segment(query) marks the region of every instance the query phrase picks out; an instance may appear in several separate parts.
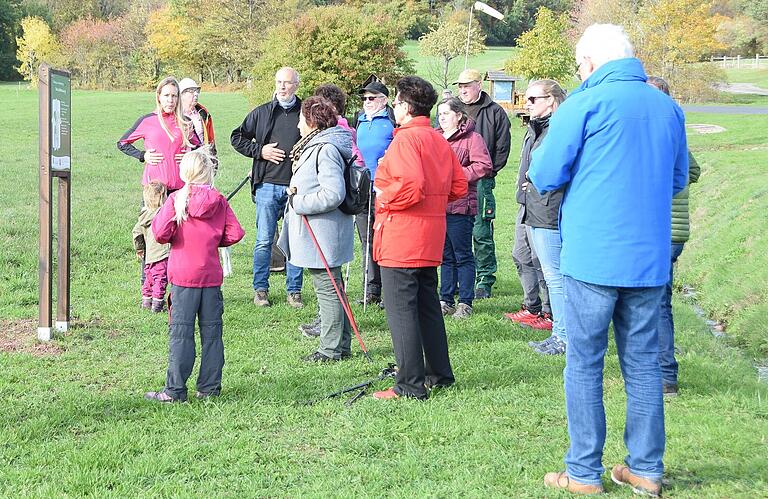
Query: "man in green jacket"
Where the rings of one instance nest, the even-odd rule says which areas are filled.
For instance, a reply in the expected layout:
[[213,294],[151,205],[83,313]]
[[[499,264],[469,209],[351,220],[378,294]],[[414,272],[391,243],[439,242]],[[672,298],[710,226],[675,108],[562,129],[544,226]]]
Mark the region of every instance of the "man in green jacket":
[[[671,302],[672,297],[673,275],[674,264],[682,252],[690,234],[689,213],[689,187],[685,188],[672,198],[672,230],[670,275],[661,301],[660,308],[658,331],[659,339],[659,359],[662,376],[662,391],[665,397],[676,396],[678,391],[677,379],[678,375],[678,365],[674,353],[674,326]],[[689,184],[697,181],[700,175],[700,167],[689,151]],[[659,77],[652,76],[648,78],[647,83],[670,96],[669,88],[666,81]]]

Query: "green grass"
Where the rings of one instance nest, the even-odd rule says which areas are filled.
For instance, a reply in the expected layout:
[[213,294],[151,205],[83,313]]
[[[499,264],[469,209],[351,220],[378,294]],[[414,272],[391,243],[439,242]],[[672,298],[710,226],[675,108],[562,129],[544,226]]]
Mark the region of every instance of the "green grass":
[[763,358],[768,356],[768,336],[765,328],[768,311],[768,261],[766,228],[768,220],[768,141],[764,131],[768,125],[768,116],[705,115],[690,113],[687,118],[689,123],[705,123],[723,126],[727,131],[719,134],[705,135],[694,134],[690,140],[690,148],[702,166],[702,177],[691,189],[691,213],[693,237],[686,247],[680,266],[682,281],[693,286],[699,291],[699,301],[712,317],[727,324],[731,339],[754,356]]
[[759,69],[726,69],[726,73],[728,77],[729,82],[734,83],[752,83],[761,88],[768,89],[768,62],[765,62],[765,65]]
[[[488,47],[484,53],[468,57],[468,67],[476,69],[482,73],[491,70],[503,70],[506,60],[512,57],[517,48],[513,47]],[[414,40],[408,40],[403,47],[403,48],[410,58],[415,61],[415,66],[416,74],[431,81],[437,81],[433,76],[437,67],[441,73],[442,64],[438,64],[437,59],[433,58],[422,57],[419,53],[418,46],[418,42]],[[451,70],[450,75],[453,82],[464,68],[464,57],[463,55],[451,61],[450,66]]]
[[[223,396],[219,400],[167,406],[143,402],[142,392],[162,387],[167,359],[167,318],[138,310],[138,271],[129,236],[139,205],[141,165],[117,151],[114,143],[138,116],[152,109],[152,93],[74,92],[72,297],[75,328],[54,341],[63,351],[58,355],[0,354],[0,496],[224,496],[563,497],[540,484],[544,472],[561,469],[567,438],[562,382],[563,358],[540,358],[525,343],[543,336],[502,320],[501,313],[516,309],[522,296],[511,258],[515,209],[514,195],[517,149],[499,178],[497,236],[500,273],[494,298],[476,303],[475,315],[465,322],[447,321],[451,357],[459,383],[424,403],[405,401],[382,403],[367,398],[348,408],[341,399],[304,407],[299,402],[376,375],[393,357],[383,312],[354,308],[375,363],[369,364],[357,354],[353,360],[333,365],[306,365],[298,359],[316,346],[295,329],[315,315],[316,305],[309,281],[305,288],[306,308],[298,313],[286,306],[283,278],[271,278],[275,307],[258,310],[251,305],[250,257],[254,240],[254,208],[247,195],[239,194],[231,204],[248,232],[245,240],[233,248],[234,275],[224,282],[226,359]],[[682,396],[666,403],[668,497],[763,497],[767,495],[768,388],[758,383],[752,365],[740,352],[714,339],[687,305],[675,299]],[[5,181],[0,182],[0,318],[4,332],[26,325],[31,335],[37,311],[37,94],[0,85],[5,121],[0,147]],[[213,112],[223,164],[217,186],[227,192],[246,174],[248,163],[227,145],[228,134],[249,110],[241,95],[203,93],[202,102]],[[622,438],[625,398],[614,347],[605,360],[606,411],[609,425],[604,464],[620,463],[625,454]],[[765,123],[744,116],[740,134],[691,138],[696,154],[736,152],[754,144]],[[696,210],[707,204],[712,211],[737,202],[728,198],[727,172],[737,168],[737,159],[728,167],[704,157],[702,186],[719,187],[724,195],[710,200],[698,186],[692,195]],[[708,229],[697,215],[692,240],[682,259],[685,267],[702,252]],[[360,261],[354,262],[351,296],[360,296]],[[749,283],[768,267],[760,259],[741,279]],[[705,255],[701,267],[720,268],[719,255]],[[616,498],[632,494],[609,484],[605,484]],[[519,145],[523,129],[513,127],[513,143]],[[725,209],[720,224],[738,216]]]

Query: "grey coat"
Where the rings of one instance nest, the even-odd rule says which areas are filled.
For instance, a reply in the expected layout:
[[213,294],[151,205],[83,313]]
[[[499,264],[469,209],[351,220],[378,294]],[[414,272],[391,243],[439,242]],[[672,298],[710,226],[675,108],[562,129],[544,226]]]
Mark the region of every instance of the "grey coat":
[[320,256],[301,217],[306,216],[330,267],[337,267],[353,259],[354,216],[343,213],[337,209],[346,195],[343,171],[346,160],[352,157],[352,136],[350,132],[337,126],[322,131],[309,141],[295,166],[289,187],[296,187],[297,192],[286,206],[284,220],[278,242],[278,246],[290,263],[298,267],[319,269],[324,267]]

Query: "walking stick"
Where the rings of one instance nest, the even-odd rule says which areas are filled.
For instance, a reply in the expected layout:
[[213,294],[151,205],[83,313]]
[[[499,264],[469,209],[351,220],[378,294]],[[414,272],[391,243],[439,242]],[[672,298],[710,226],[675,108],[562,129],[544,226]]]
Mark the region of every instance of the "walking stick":
[[356,390],[360,390],[361,391],[346,403],[349,405],[360,398],[367,388],[372,384],[390,377],[395,377],[397,373],[397,367],[394,363],[389,363],[387,368],[382,369],[376,378],[370,379],[350,387],[346,387],[317,399],[305,401],[304,405],[312,405],[320,401],[337,397]]
[[[223,277],[227,277],[232,274],[231,253],[230,246],[225,248],[219,248],[219,254],[221,259],[221,263],[223,272]],[[239,190],[247,183],[250,178],[250,172],[238,185],[230,194],[226,196],[226,200],[230,201]]]
[[338,285],[331,271],[324,254],[319,244],[306,216],[307,215],[301,215],[304,224],[307,228],[314,245],[318,251],[326,271],[331,280],[332,284],[352,327],[356,337],[365,356],[369,362],[373,362],[370,356],[359,332],[358,327],[350,308],[348,302],[346,295]]
[[365,258],[364,281],[363,310],[365,314],[367,307],[367,301],[368,278],[370,259],[369,255],[370,253],[370,246],[371,216],[371,206],[373,194],[373,190],[369,196],[366,229],[366,245]]

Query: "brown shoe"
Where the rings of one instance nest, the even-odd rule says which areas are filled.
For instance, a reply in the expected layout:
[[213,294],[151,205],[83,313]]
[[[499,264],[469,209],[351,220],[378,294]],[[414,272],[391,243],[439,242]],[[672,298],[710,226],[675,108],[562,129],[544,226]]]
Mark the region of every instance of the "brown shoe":
[[291,307],[299,309],[304,307],[301,292],[295,293],[288,293],[287,298],[287,302]]
[[652,479],[639,476],[632,473],[626,465],[615,465],[611,472],[611,478],[613,482],[619,485],[630,485],[632,489],[636,494],[654,497],[660,497],[662,485],[660,480],[657,481]]
[[570,479],[566,471],[561,472],[551,472],[546,474],[544,478],[544,483],[547,487],[567,490],[569,492],[576,494],[601,494],[605,492],[602,485],[583,484]]
[[261,307],[268,307],[271,305],[268,299],[268,291],[257,290],[255,292],[253,301],[254,305]]

